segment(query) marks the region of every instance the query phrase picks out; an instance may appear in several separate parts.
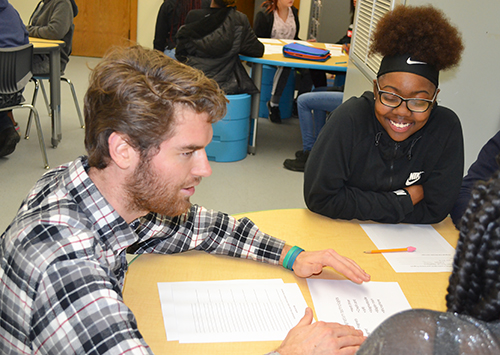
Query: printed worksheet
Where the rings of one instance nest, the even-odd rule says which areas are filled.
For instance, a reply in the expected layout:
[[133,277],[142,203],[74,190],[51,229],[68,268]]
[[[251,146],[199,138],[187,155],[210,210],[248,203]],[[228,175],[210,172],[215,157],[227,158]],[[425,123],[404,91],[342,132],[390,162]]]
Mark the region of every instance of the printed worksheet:
[[177,340],[181,343],[200,343],[283,340],[290,329],[294,327],[303,316],[307,305],[297,284],[286,284],[281,280],[239,280],[235,281],[158,283],[161,304],[165,327],[168,341]]
[[322,321],[335,322],[352,326],[363,331],[364,335],[369,335],[379,324],[392,315],[404,310],[412,309],[397,282],[370,282],[360,285],[347,281],[312,279],[307,279],[308,286],[311,294],[318,320]]
[[[431,225],[387,224],[360,224],[360,225],[378,249],[406,248],[411,245],[417,249],[413,252],[403,252],[383,253],[383,255],[396,272],[451,272],[455,250]],[[372,254],[373,258],[381,255]]]

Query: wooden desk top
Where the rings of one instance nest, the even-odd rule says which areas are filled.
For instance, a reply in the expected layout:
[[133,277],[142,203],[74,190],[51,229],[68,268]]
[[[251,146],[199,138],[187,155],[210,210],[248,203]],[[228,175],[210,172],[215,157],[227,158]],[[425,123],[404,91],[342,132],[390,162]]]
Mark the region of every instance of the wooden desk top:
[[33,48],[56,48],[60,46],[59,44],[55,43],[36,42],[30,42],[33,44]]
[[[212,344],[180,344],[176,341],[167,342],[163,322],[157,286],[157,282],[194,281],[236,279],[260,279],[281,278],[287,283],[294,282],[298,284],[308,305],[314,309],[306,280],[295,277],[293,273],[283,268],[229,257],[212,256],[203,252],[191,251],[186,253],[173,255],[141,255],[130,266],[126,279],[123,293],[125,302],[135,314],[141,333],[155,354],[227,354],[231,353],[246,354],[263,354],[276,348],[281,342],[216,343]],[[236,217],[246,216],[253,220],[263,231],[307,250],[316,250],[332,248],[341,254],[352,258],[371,275],[373,281],[397,281],[409,302],[413,308],[424,308],[445,311],[445,297],[449,273],[396,273],[381,254],[364,254],[363,251],[376,248],[357,221],[349,221],[333,220],[313,213],[305,209],[292,209],[255,212],[238,215]],[[449,218],[442,222],[432,226],[455,248],[458,237],[458,232]],[[315,278],[332,279],[345,279],[330,268]]]
[[34,37],[29,37],[29,42],[32,43],[45,43],[63,45],[65,44],[65,42],[61,40],[53,40],[40,38]]

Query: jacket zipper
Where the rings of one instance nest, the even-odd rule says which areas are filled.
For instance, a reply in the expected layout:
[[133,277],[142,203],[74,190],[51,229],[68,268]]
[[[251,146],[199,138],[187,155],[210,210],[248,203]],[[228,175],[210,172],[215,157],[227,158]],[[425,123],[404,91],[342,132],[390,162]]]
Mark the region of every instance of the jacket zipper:
[[397,151],[399,148],[399,143],[395,143],[393,158],[391,161],[390,169],[391,175],[390,173],[389,184],[389,188],[392,189],[393,180],[394,170],[394,162],[396,157]]

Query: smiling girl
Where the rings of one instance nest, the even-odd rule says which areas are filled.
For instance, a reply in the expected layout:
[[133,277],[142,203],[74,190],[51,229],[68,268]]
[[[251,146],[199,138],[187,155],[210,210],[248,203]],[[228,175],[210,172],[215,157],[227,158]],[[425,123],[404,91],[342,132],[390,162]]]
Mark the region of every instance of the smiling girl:
[[310,154],[305,170],[304,192],[306,204],[310,210],[332,218],[370,220],[388,223],[437,223],[448,215],[458,195],[463,174],[463,139],[460,121],[454,112],[437,104],[439,76],[439,71],[455,66],[459,62],[463,47],[460,35],[439,10],[429,6],[416,7],[400,6],[385,15],[379,22],[373,38],[371,51],[383,55],[379,71],[373,85],[373,92],[365,92],[361,97],[351,98],[332,112]]

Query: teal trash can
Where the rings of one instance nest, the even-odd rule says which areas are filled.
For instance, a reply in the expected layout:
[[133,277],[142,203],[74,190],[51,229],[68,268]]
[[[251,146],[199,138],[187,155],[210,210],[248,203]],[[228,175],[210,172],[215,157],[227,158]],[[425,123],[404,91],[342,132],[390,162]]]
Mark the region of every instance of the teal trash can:
[[229,102],[227,106],[227,114],[223,119],[212,125],[213,129],[213,137],[211,142],[206,148],[207,160],[219,162],[232,162],[241,160],[245,158],[247,154],[250,119],[251,99],[251,95],[247,94],[239,94],[237,95],[225,95]]
[[[272,91],[273,81],[276,70],[276,66],[263,65],[262,76],[262,82],[260,91],[259,113],[259,117],[268,118],[269,112],[268,113],[267,102],[270,100]],[[280,110],[281,118],[290,118],[292,115],[295,90],[295,70],[292,68],[286,86],[281,97],[279,106]]]

